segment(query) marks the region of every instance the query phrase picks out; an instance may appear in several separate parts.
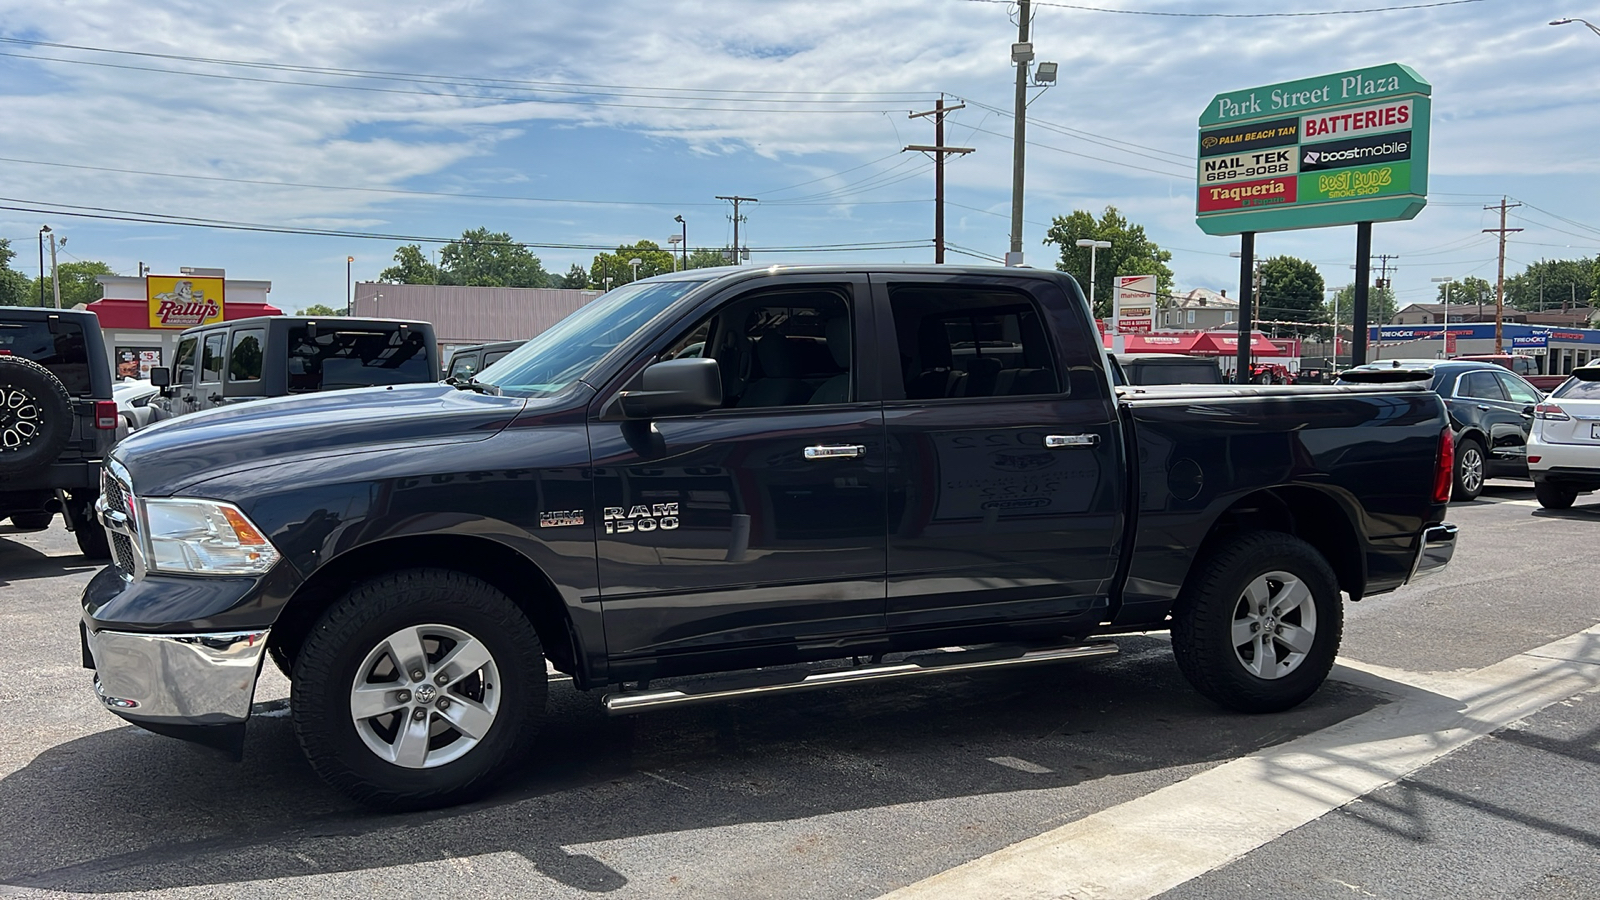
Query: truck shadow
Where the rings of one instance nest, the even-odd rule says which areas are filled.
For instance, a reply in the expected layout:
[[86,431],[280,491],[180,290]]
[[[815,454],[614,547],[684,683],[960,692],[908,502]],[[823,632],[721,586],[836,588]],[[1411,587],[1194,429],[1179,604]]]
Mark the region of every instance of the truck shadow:
[[80,555],[59,556],[46,554],[33,546],[11,538],[15,535],[38,532],[22,532],[9,525],[0,525],[0,588],[15,582],[33,579],[48,578],[71,573],[96,571],[101,567],[100,563],[90,561]]
[[544,753],[479,803],[429,813],[379,815],[353,806],[323,786],[300,757],[283,701],[259,706],[243,762],[122,726],[52,747],[0,783],[0,885],[77,892],[145,891],[365,870],[514,851],[546,876],[574,890],[601,893],[622,888],[629,880],[599,859],[563,849],[601,842],[752,823],[779,822],[935,800],[1027,792],[1028,815],[1000,825],[1025,838],[1049,814],[1074,819],[1143,789],[1079,792],[1077,787],[1121,774],[1166,772],[1164,784],[1186,776],[1196,764],[1216,764],[1326,727],[1384,703],[1379,692],[1334,681],[1295,711],[1262,717],[1225,713],[1197,696],[1180,677],[1165,639],[1126,636],[1122,656],[1096,661],[758,699],[613,718],[605,715],[594,698],[554,684]]

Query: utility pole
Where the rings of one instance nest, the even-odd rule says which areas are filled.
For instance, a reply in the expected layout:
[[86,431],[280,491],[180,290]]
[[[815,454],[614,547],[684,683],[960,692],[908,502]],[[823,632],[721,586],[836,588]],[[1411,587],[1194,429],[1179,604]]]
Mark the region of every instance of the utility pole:
[[1013,45],[1012,59],[1016,67],[1014,133],[1013,142],[1013,191],[1011,217],[1010,250],[1006,259],[1006,265],[1021,265],[1023,261],[1022,244],[1023,222],[1023,197],[1026,127],[1026,114],[1029,67],[1033,57],[1032,48],[1029,41],[1031,10],[1030,0],[1019,0],[1019,27],[1017,43]]
[[739,235],[739,225],[743,219],[739,212],[739,207],[742,202],[760,202],[757,198],[734,195],[726,196],[719,195],[714,198],[729,201],[733,203],[733,247],[732,251],[733,255],[732,264],[736,266],[741,263],[741,249]]
[[[55,309],[61,309],[61,300],[58,267],[57,262],[57,242],[55,233],[51,232],[49,237],[50,249],[51,277]],[[61,245],[65,245],[66,239],[62,238]]]
[[936,102],[934,110],[912,113],[907,118],[932,116],[935,124],[935,145],[907,145],[902,152],[915,151],[932,154],[935,164],[935,264],[945,263],[944,222],[944,169],[946,156],[974,153],[974,148],[964,147],[949,147],[944,145],[944,118],[948,113],[965,108],[965,103],[946,107],[942,95]]
[[1504,195],[1499,205],[1484,206],[1485,210],[1498,209],[1500,214],[1500,227],[1495,229],[1483,229],[1483,233],[1498,233],[1498,270],[1496,288],[1495,354],[1503,354],[1504,265],[1505,261],[1506,235],[1511,232],[1521,232],[1522,228],[1506,228],[1506,214],[1509,209],[1519,207],[1522,203],[1508,203]]

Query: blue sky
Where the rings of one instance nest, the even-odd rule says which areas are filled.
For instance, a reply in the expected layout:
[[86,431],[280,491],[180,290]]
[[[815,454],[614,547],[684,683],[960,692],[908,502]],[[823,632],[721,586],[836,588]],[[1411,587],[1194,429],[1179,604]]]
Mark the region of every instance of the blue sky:
[[[272,279],[274,302],[287,309],[343,300],[347,255],[357,280],[372,280],[405,241],[230,231],[63,216],[68,205],[136,219],[150,213],[280,227],[448,238],[482,225],[531,243],[610,246],[647,238],[664,245],[684,215],[691,246],[725,246],[732,230],[719,193],[761,198],[744,210],[752,264],[838,261],[931,262],[932,164],[900,147],[933,141],[928,120],[906,118],[941,95],[969,106],[950,116],[946,142],[977,149],[947,167],[947,240],[989,257],[1007,250],[1010,194],[1013,9],[989,0],[766,0],[746,2],[300,2],[74,0],[0,3],[0,205],[58,212],[0,210],[0,231],[20,254],[15,265],[32,275],[40,224],[69,238],[64,259],[99,259],[130,275],[141,261],[160,274],[186,266],[225,267],[231,277]],[[1205,237],[1193,223],[1195,120],[1213,93],[1389,62],[1407,63],[1434,85],[1430,204],[1414,222],[1375,225],[1373,252],[1399,256],[1395,282],[1402,303],[1433,298],[1435,276],[1495,276],[1492,204],[1503,194],[1528,205],[1513,211],[1507,275],[1538,259],[1596,255],[1600,241],[1600,36],[1578,24],[1549,27],[1556,16],[1600,18],[1593,0],[1488,0],[1378,13],[1270,18],[1203,18],[1094,11],[1062,4],[1035,6],[1034,43],[1040,59],[1061,62],[1060,84],[1032,101],[1024,244],[1030,265],[1052,265],[1055,255],[1040,242],[1053,216],[1114,204],[1171,252],[1178,288],[1237,286],[1236,238]],[[1416,0],[1083,0],[1078,7],[1173,13],[1313,12],[1407,5]],[[1293,254],[1316,262],[1331,285],[1351,280],[1353,227],[1260,235],[1258,255]],[[535,249],[551,272],[590,262],[594,249]],[[908,247],[857,252],[762,249],[874,243]]]

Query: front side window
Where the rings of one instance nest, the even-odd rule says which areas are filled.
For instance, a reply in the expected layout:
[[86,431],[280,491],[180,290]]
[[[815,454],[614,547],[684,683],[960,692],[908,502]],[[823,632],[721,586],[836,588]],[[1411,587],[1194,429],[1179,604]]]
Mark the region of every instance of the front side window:
[[287,389],[291,394],[345,388],[429,382],[432,378],[427,343],[422,334],[410,329],[376,330],[334,330],[330,327],[318,327],[314,336],[306,325],[288,328]]
[[1024,293],[1005,289],[936,285],[897,285],[890,288],[891,307],[900,349],[906,399],[914,400],[1052,394],[1061,392],[1059,370],[1037,302]]
[[69,393],[76,395],[88,394],[91,390],[87,347],[82,327],[76,321],[66,321],[64,316],[53,333],[45,321],[0,324],[0,354],[19,356],[40,364],[52,372],[62,383]]
[[691,327],[659,355],[658,359],[716,358],[723,381],[724,408],[763,408],[851,402],[854,396],[851,372],[853,337],[850,286],[839,284],[756,291],[737,297]]
[[223,362],[223,348],[226,335],[221,331],[204,336],[201,365],[201,383],[207,383],[220,382]]
[[464,381],[471,378],[477,370],[477,354],[460,354],[452,358],[450,370],[447,375],[447,379]]
[[1517,377],[1501,373],[1496,373],[1503,389],[1511,401],[1527,405],[1535,405],[1543,401],[1539,392]]
[[229,380],[234,383],[259,381],[262,374],[264,329],[246,329],[233,332],[228,363]]
[[174,368],[173,381],[174,385],[185,384],[192,384],[195,373],[195,357],[199,339],[195,337],[188,337],[180,341],[174,359]]

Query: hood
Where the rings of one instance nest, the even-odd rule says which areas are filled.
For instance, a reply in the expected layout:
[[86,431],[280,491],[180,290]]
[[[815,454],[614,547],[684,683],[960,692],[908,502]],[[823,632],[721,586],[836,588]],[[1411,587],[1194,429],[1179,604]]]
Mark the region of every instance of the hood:
[[116,445],[110,456],[127,469],[139,496],[167,496],[204,479],[273,462],[334,456],[342,453],[392,447],[483,441],[504,429],[527,404],[526,399],[485,395],[437,383],[347,390],[247,402],[170,419],[138,431]]

